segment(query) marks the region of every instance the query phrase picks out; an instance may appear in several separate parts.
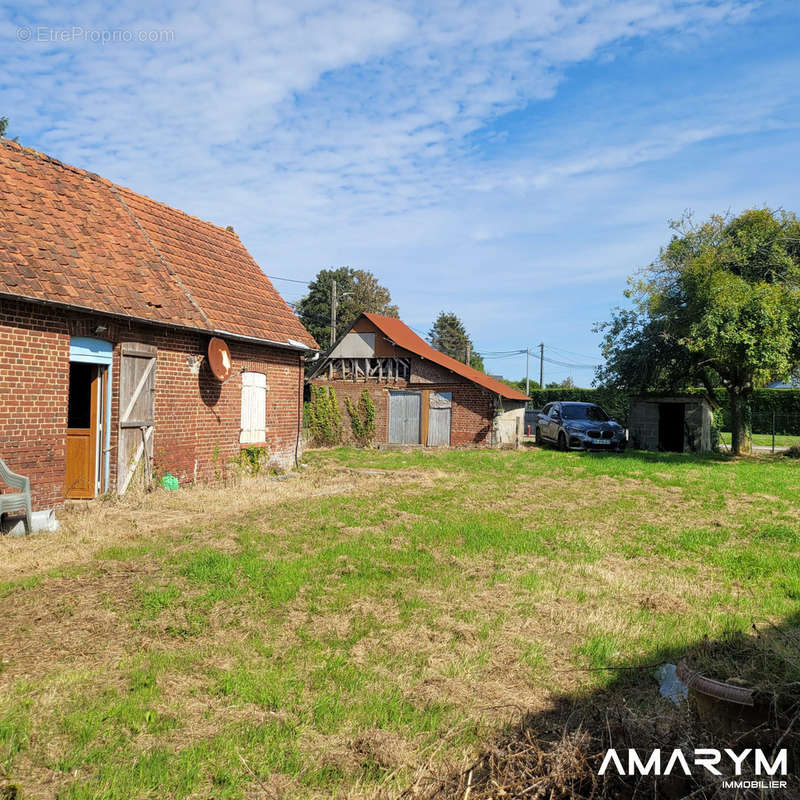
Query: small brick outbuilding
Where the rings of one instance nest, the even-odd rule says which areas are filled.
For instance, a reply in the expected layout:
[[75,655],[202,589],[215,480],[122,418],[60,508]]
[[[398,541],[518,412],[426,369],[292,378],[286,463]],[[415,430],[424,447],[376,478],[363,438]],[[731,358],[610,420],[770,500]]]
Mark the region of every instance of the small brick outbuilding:
[[707,399],[701,395],[681,395],[671,396],[646,395],[630,397],[629,435],[632,446],[638,449],[677,452],[709,452],[712,448],[713,409]]
[[[230,228],[223,229],[12,142],[0,138],[0,456],[14,471],[30,476],[35,509],[51,508],[69,498],[89,498],[108,491],[123,492],[135,475],[171,472],[182,481],[214,479],[245,445],[263,447],[274,464],[288,467],[296,458],[300,444],[304,354],[317,345]],[[209,341],[221,338],[229,376],[219,381],[208,366]]]
[[346,396],[355,404],[366,387],[375,406],[376,444],[439,446],[518,446],[523,432],[524,411],[528,396],[436,350],[398,319],[369,313],[361,315],[318,364],[309,377],[312,385],[333,387],[336,391],[346,432],[350,436],[350,418],[344,406]]

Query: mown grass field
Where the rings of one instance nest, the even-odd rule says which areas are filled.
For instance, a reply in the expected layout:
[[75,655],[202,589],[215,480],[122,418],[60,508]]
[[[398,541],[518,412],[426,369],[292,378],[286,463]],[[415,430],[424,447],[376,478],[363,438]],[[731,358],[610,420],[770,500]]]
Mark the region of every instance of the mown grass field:
[[[775,448],[787,448],[800,443],[800,436],[784,434],[775,434]],[[773,443],[773,438],[771,434],[760,434],[756,433],[752,435],[752,445],[762,447],[771,447]],[[731,440],[731,436],[730,432],[723,432],[721,435],[721,442],[726,445],[730,446]]]
[[[472,451],[428,452],[335,451],[307,453],[301,477],[281,482],[255,481],[233,489],[193,488],[98,503],[66,512],[60,533],[0,541],[0,643],[0,782],[17,784],[25,797],[114,798],[364,797],[397,794],[420,771],[459,763],[522,710],[545,710],[557,694],[591,692],[612,680],[600,667],[659,662],[702,639],[767,621],[779,624],[797,612],[800,595],[800,463],[778,458],[731,460],[655,454],[579,454],[532,448],[517,452]],[[657,706],[657,686],[647,672],[637,674]]]

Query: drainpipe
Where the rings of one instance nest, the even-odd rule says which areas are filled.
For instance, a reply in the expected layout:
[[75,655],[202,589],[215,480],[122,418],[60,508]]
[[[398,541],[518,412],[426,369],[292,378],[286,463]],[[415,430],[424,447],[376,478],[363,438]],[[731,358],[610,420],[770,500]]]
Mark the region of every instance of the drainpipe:
[[304,378],[304,371],[305,358],[302,354],[299,359],[299,380],[298,403],[298,412],[297,429],[295,453],[295,468],[299,467],[299,451],[302,432],[303,406]]

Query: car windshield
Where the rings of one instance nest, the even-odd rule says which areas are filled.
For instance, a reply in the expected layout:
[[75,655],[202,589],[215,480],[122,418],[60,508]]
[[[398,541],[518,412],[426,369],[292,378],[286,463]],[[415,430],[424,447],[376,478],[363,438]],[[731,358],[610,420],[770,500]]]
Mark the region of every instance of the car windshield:
[[565,419],[578,420],[587,420],[596,422],[609,420],[608,416],[599,406],[593,405],[564,404],[562,407],[562,414]]

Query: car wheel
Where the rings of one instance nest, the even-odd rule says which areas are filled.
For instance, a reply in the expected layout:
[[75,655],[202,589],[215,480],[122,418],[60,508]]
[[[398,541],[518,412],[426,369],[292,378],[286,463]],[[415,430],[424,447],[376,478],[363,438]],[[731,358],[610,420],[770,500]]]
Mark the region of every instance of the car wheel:
[[559,450],[563,451],[567,451],[568,449],[567,439],[565,433],[561,431],[558,437],[558,446]]
[[543,440],[540,427],[537,424],[535,431],[535,444],[539,446],[543,446]]

